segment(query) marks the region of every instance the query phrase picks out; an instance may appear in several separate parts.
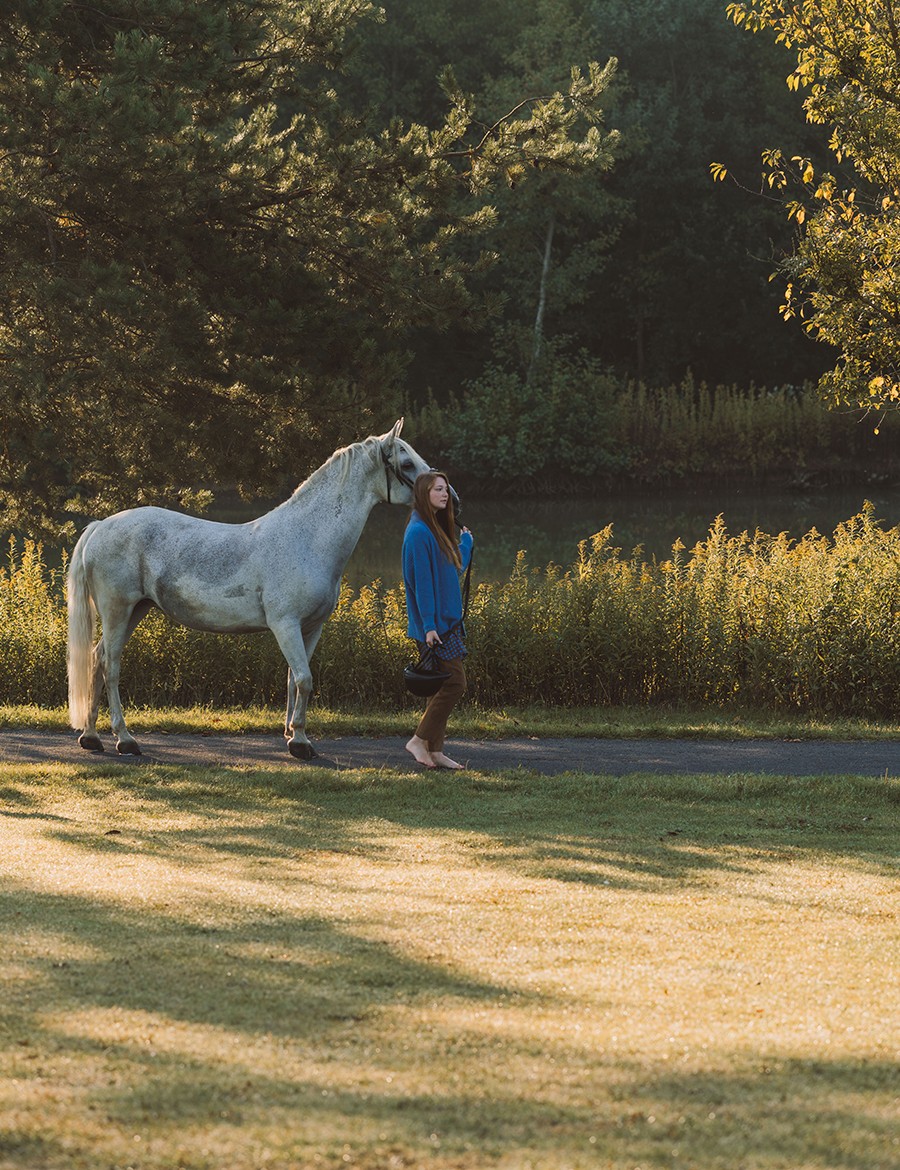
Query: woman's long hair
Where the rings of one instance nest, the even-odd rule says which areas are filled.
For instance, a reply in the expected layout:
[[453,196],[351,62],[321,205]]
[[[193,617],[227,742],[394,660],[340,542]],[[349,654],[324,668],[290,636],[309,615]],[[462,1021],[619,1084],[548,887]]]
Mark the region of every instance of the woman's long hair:
[[444,472],[433,469],[417,475],[414,486],[413,508],[433,533],[441,550],[459,570],[462,564],[459,549],[458,531],[453,512],[452,501],[448,501],[447,508],[437,510],[432,506],[429,496],[430,490],[437,479],[442,478],[449,487],[450,481]]

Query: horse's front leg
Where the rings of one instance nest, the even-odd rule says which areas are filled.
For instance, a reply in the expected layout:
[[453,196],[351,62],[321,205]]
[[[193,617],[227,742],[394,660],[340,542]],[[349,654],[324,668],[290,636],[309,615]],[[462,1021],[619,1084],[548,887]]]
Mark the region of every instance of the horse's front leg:
[[308,703],[312,690],[312,676],[308,660],[318,640],[319,628],[309,649],[297,622],[285,623],[271,627],[288,665],[288,688],[285,721],[285,735],[290,753],[298,759],[307,760],[315,758],[316,754],[306,734],[306,716]]
[[297,693],[293,673],[289,665],[287,671],[287,695],[285,716],[284,723],[284,735],[288,741],[292,735],[291,723],[296,702],[296,697]]

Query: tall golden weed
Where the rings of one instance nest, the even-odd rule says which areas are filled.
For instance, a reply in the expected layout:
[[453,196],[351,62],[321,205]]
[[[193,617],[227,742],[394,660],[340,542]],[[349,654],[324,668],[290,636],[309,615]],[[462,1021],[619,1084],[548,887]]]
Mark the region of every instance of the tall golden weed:
[[0,694],[10,696],[9,702],[59,705],[64,702],[66,683],[66,641],[67,627],[64,597],[65,560],[62,568],[48,568],[44,561],[42,545],[30,540],[20,542],[11,537],[8,546],[6,566],[0,568]]
[[[582,544],[577,562],[568,567],[529,568],[522,553],[508,580],[475,586],[468,620],[470,697],[488,706],[674,703],[746,706],[836,715],[893,716],[900,679],[900,528],[883,529],[868,506],[828,537],[813,531],[798,541],[759,532],[729,535],[720,517],[693,550],[676,543],[664,562],[620,553],[609,527]],[[131,705],[282,703],[287,668],[271,635],[227,637],[196,634],[151,615],[137,630],[124,655],[123,686]],[[402,589],[375,582],[355,593],[346,584],[314,658],[317,696],[322,703],[382,708],[414,703],[402,690],[401,667],[416,654],[408,638]],[[0,702],[60,705],[65,701],[65,614],[61,571],[46,568],[39,545],[12,543],[6,568],[0,572]]]

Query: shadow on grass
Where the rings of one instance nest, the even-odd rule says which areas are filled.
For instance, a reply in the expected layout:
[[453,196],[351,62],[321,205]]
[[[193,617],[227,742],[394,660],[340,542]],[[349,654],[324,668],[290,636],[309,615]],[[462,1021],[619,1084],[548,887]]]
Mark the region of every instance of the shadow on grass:
[[900,1072],[897,1062],[827,1058],[814,1060],[756,1061],[756,1068],[727,1073],[692,1072],[639,1079],[625,1086],[620,1095],[629,1104],[619,1121],[630,1129],[630,1150],[653,1164],[667,1164],[662,1150],[677,1151],[700,1167],[752,1166],[841,1168],[845,1170],[887,1170],[897,1164],[900,1136],[896,1120],[896,1089]]
[[[714,871],[739,873],[752,856],[782,858],[806,854],[887,874],[896,860],[897,788],[888,782],[670,778],[412,777],[388,773],[264,772],[146,767],[137,774],[91,769],[23,770],[0,791],[4,814],[14,826],[47,821],[41,838],[70,848],[73,867],[128,861],[138,887],[142,866],[163,860],[177,877],[200,864],[206,883],[181,914],[157,901],[136,909],[19,880],[0,896],[0,921],[9,940],[33,934],[40,942],[17,961],[25,994],[11,993],[0,1008],[0,1024],[12,1077],[28,1078],[38,1053],[45,1077],[71,1084],[70,1069],[85,1061],[100,1072],[82,1078],[83,1102],[123,1143],[109,1155],[18,1126],[0,1130],[0,1161],[15,1169],[124,1166],[121,1149],[144,1124],[172,1144],[182,1127],[233,1135],[229,1170],[255,1166],[245,1133],[279,1144],[275,1165],[296,1167],[343,1164],[347,1149],[360,1166],[415,1165],[481,1168],[502,1162],[558,1167],[609,1163],[615,1167],[692,1165],[701,1170],[777,1170],[800,1165],[816,1170],[885,1170],[895,1164],[897,1135],[887,1120],[899,1070],[885,1060],[770,1060],[737,1056],[728,1070],[669,1072],[662,1056],[638,1068],[625,1051],[530,1033],[526,1008],[562,1010],[561,1000],[463,974],[432,959],[420,962],[331,915],[287,912],[273,896],[238,907],[239,894],[216,895],[217,861],[246,862],[236,875],[265,888],[267,861],[282,861],[282,881],[310,882],[290,864],[310,854],[393,862],[395,840],[417,831],[439,834],[468,862],[559,880],[639,890],[697,883]],[[421,1027],[433,1002],[467,1014],[465,1031]],[[480,1009],[501,1013],[510,1028],[480,1029],[474,1019]],[[188,1170],[216,1165],[194,1150],[176,1163]],[[178,1033],[167,1049],[147,1034],[168,1027]],[[141,1160],[141,1167],[173,1166],[170,1143],[164,1156]],[[281,1071],[271,1052],[293,1053],[293,1072]],[[406,1088],[385,1086],[388,1073],[407,1073]],[[312,1118],[323,1137],[317,1147],[303,1129]],[[209,1033],[232,1049],[203,1048]]]
[[[890,1107],[899,1069],[891,1062],[840,1060],[761,1062],[734,1071],[649,1075],[615,1052],[602,1054],[549,1043],[540,1054],[541,1075],[537,1075],[532,1045],[505,1045],[501,1053],[486,1052],[476,1074],[463,1081],[450,1075],[447,1059],[423,1034],[393,1037],[385,1030],[378,1060],[356,1054],[358,1078],[366,1087],[344,1087],[327,1077],[278,1075],[253,1068],[252,1058],[223,1061],[153,1051],[141,1043],[114,1044],[49,1033],[45,1042],[70,1054],[129,1067],[131,1076],[97,1086],[90,1095],[90,1108],[128,1143],[135,1132],[153,1132],[157,1145],[175,1141],[182,1132],[215,1133],[229,1151],[229,1168],[256,1167],[260,1144],[271,1143],[266,1160],[279,1167],[398,1166],[487,1167],[499,1164],[562,1168],[607,1165],[614,1168],[691,1166],[698,1170],[726,1170],[738,1166],[777,1170],[798,1166],[824,1170],[894,1170],[898,1132]],[[0,1152],[6,1165],[23,1168],[72,1165],[73,1146],[22,1131],[0,1132]],[[384,1086],[399,1059],[401,1039],[432,1083],[426,1092]],[[214,1165],[197,1151],[179,1156],[177,1164],[187,1170]],[[91,1166],[119,1166],[94,1153]],[[521,1079],[503,1075],[503,1066],[522,1070]],[[577,1089],[571,1089],[570,1069],[578,1070]],[[155,1159],[139,1165],[170,1165]],[[88,1146],[76,1153],[88,1159]]]
[[[250,858],[296,857],[311,852],[362,854],[374,860],[392,857],[393,843],[384,841],[385,822],[403,833],[426,831],[452,836],[459,848],[481,863],[511,867],[547,879],[641,889],[703,882],[716,872],[741,872],[757,861],[815,854],[881,873],[894,873],[900,813],[900,782],[867,777],[803,778],[760,776],[541,776],[518,772],[488,777],[306,770],[299,776],[279,770],[260,771],[152,766],[133,773],[114,766],[72,769],[72,789],[91,799],[123,794],[165,817],[186,809],[196,814],[197,827],[117,837],[119,826],[114,810],[100,833],[73,825],[56,830],[61,839],[90,849],[163,855],[177,864],[185,846]],[[0,796],[10,815],[44,815],[25,784],[0,791]]]
[[[30,975],[40,985],[40,1014],[63,1011],[69,1003],[159,1014],[164,1019],[293,1038],[322,1037],[323,1030],[370,1010],[421,996],[458,998],[462,1001],[492,1000],[510,994],[504,987],[460,975],[433,962],[417,963],[381,942],[373,942],[317,916],[299,916],[259,907],[232,923],[210,923],[165,914],[159,907],[130,913],[114,903],[63,894],[48,894],[22,888],[0,894],[0,920],[14,928],[38,927],[64,943],[96,951],[95,957],[32,960]],[[36,1027],[19,1004],[9,1025],[26,1037]]]

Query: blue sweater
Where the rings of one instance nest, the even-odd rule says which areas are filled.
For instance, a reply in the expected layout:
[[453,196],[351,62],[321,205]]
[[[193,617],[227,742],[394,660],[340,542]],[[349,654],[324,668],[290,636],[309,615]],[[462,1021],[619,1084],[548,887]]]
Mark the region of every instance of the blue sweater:
[[[459,574],[455,566],[440,549],[437,539],[417,512],[413,511],[405,532],[402,550],[402,564],[407,603],[409,636],[423,643],[428,630],[436,630],[441,637],[462,619],[462,604]],[[474,541],[471,533],[461,533],[460,550],[463,570],[470,561]]]

